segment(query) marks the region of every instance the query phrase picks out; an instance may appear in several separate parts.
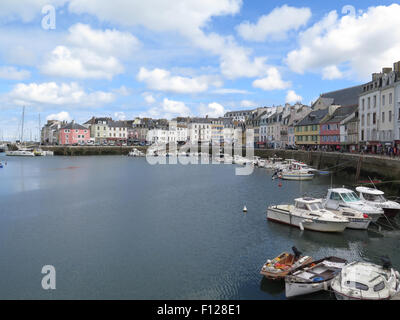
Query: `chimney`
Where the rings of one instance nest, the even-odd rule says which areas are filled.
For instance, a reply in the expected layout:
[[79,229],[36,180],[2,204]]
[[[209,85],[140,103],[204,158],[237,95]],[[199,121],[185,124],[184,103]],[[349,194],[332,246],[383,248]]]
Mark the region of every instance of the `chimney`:
[[386,67],[387,68],[383,68],[382,71],[383,74],[387,74],[391,72],[392,70],[392,68]]

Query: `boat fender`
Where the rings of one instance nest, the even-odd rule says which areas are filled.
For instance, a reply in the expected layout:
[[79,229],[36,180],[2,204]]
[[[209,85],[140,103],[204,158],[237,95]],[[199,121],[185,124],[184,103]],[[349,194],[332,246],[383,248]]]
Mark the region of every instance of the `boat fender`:
[[314,278],[313,281],[314,282],[320,282],[324,280],[322,277],[316,277],[318,278]]
[[304,227],[302,221],[299,225],[299,226],[302,232],[303,230],[304,232]]

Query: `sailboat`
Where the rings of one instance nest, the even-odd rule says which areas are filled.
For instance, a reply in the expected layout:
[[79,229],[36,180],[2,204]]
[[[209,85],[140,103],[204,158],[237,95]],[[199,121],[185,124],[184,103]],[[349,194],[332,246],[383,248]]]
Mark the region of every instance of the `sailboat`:
[[[8,151],[6,152],[6,156],[16,156],[33,157],[35,156],[34,152],[32,150],[25,147],[17,146],[18,148],[18,150],[14,151]],[[21,139],[21,144],[23,141],[24,123],[25,110],[25,106],[23,107],[22,118]]]

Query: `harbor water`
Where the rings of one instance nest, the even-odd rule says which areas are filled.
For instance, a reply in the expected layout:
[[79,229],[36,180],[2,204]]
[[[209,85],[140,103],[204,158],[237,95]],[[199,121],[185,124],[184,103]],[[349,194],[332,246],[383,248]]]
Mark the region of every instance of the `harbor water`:
[[[338,256],[350,261],[359,260],[378,262],[381,255],[388,255],[396,269],[400,270],[400,253],[398,249],[400,233],[396,231],[380,234],[370,231],[347,230],[342,234],[328,234],[302,230],[266,221],[266,208],[271,204],[292,203],[294,199],[305,194],[323,196],[331,184],[331,176],[320,176],[311,181],[303,182],[285,181],[271,180],[271,171],[256,168],[250,176],[235,176],[235,165],[149,165],[144,158],[131,158],[122,156],[22,158],[6,157],[0,153],[0,161],[8,163],[0,171],[0,299],[262,299],[285,299],[284,283],[266,280],[258,273],[265,261],[295,246],[304,254],[317,259],[327,256]],[[47,264],[56,268],[56,290],[43,290],[41,283],[43,276],[41,270]],[[319,293],[301,299],[334,299],[330,293]],[[346,180],[335,177],[333,181],[334,186],[346,185]],[[242,212],[245,205],[248,213]]]

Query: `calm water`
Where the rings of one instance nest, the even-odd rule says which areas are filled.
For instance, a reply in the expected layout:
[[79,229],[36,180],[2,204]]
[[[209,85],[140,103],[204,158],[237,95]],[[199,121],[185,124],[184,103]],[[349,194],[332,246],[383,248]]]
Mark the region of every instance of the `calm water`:
[[[8,165],[0,171],[0,299],[242,299],[284,299],[284,284],[263,280],[258,271],[268,258],[272,258],[295,245],[305,254],[318,258],[333,254],[351,260],[370,260],[377,262],[383,253],[390,256],[395,267],[400,268],[399,237],[397,233],[382,237],[368,231],[347,231],[343,234],[321,234],[267,222],[265,214],[267,205],[288,202],[305,193],[325,193],[330,181],[330,177],[321,177],[311,182],[284,182],[282,188],[277,187],[279,182],[270,180],[271,174],[257,168],[251,176],[236,176],[233,165],[149,166],[145,160],[125,157],[53,157],[49,158],[7,158]],[[57,289],[51,292],[41,289],[41,270],[44,265],[54,265],[57,272]],[[330,299],[330,295],[323,293],[308,298]],[[241,212],[245,204],[249,210],[246,215]]]

